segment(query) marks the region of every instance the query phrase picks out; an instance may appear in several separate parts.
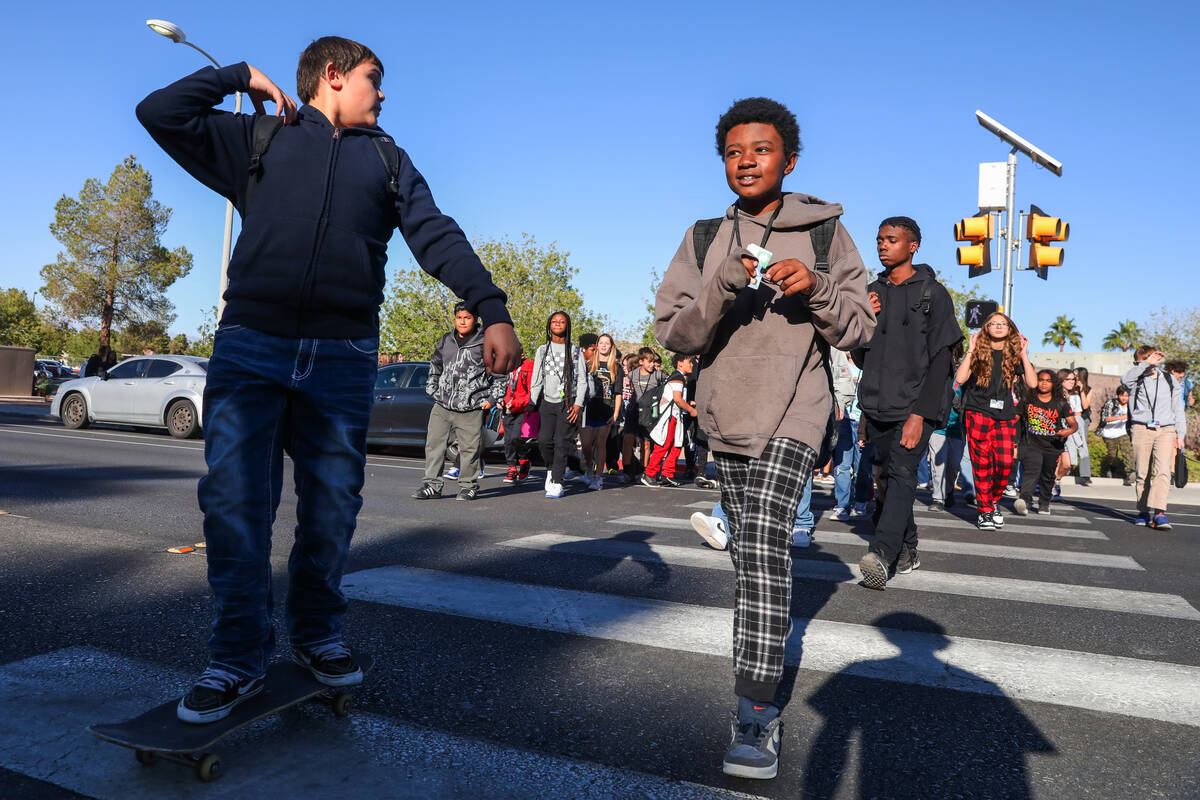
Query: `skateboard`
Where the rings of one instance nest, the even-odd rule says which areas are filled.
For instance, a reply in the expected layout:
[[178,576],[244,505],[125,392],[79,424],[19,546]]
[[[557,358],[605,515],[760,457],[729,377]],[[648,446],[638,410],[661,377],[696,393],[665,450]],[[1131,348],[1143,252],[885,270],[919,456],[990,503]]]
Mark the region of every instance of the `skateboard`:
[[[226,736],[246,726],[305,701],[314,700],[328,705],[336,717],[349,716],[354,686],[331,687],[317,681],[309,670],[291,662],[273,664],[267,671],[263,691],[235,707],[226,718],[209,723],[195,724],[180,721],[176,714],[178,697],[127,721],[89,726],[86,732],[102,740],[132,749],[138,762],[146,766],[153,765],[160,758],[191,767],[199,780],[207,782],[216,780],[221,774],[220,757],[208,750]],[[364,675],[371,669],[372,661],[368,656],[355,654]]]

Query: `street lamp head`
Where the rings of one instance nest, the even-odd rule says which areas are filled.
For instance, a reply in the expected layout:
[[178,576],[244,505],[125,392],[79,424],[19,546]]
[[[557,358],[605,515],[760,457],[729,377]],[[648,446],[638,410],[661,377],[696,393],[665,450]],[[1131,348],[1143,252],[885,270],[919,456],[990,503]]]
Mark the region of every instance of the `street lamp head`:
[[151,19],[146,21],[147,26],[156,33],[170,39],[176,43],[186,43],[186,36],[183,30],[173,23],[163,20]]

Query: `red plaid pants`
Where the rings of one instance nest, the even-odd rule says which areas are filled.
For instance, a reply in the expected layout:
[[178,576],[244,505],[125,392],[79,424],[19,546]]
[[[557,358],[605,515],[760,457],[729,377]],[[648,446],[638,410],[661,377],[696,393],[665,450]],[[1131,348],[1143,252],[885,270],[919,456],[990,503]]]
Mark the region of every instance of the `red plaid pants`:
[[996,420],[981,412],[966,410],[965,415],[966,438],[973,471],[978,510],[982,513],[992,512],[1008,481],[1013,466],[1019,419]]

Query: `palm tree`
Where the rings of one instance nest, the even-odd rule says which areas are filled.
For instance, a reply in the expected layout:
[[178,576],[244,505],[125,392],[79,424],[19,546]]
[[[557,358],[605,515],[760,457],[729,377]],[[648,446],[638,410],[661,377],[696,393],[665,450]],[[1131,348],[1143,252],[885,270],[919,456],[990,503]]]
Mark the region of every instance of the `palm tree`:
[[1111,351],[1119,349],[1123,352],[1127,352],[1138,344],[1144,336],[1137,323],[1132,320],[1125,320],[1110,332],[1102,342],[1103,349]]
[[1069,319],[1064,315],[1059,315],[1047,330],[1044,336],[1042,344],[1050,344],[1057,345],[1061,353],[1068,343],[1075,348],[1081,348],[1081,337],[1076,327],[1073,319]]

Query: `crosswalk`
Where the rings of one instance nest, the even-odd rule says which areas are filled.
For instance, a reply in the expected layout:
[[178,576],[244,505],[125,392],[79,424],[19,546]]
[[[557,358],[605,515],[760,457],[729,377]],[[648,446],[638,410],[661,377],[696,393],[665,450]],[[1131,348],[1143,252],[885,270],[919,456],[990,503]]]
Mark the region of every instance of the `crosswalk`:
[[[869,522],[819,519],[812,547],[792,549],[794,629],[784,658],[815,691],[788,714],[802,719],[824,686],[849,678],[931,692],[943,704],[1010,701],[1037,724],[1170,725],[1183,738],[1200,736],[1200,662],[1182,641],[1198,641],[1200,613],[1186,589],[1128,547],[1129,525],[1063,508],[1050,517],[1012,519],[1002,532],[979,532],[965,519],[917,506],[923,567],[892,580],[883,594],[862,589],[857,562],[871,537]],[[725,783],[718,770],[725,719],[680,710],[712,752],[691,752],[684,760],[708,764],[687,780],[678,766],[660,775],[644,761],[557,751],[551,742],[527,748],[489,740],[485,732],[446,738],[427,726],[373,711],[342,727],[316,712],[239,738],[216,796],[163,772],[143,771],[99,744],[62,735],[96,721],[94,694],[115,697],[109,715],[133,714],[147,703],[114,676],[136,674],[168,694],[188,675],[101,651],[68,649],[0,667],[0,766],[93,797],[246,796],[267,791],[299,795],[348,785],[357,796],[406,797],[473,796],[473,786],[505,787],[489,796],[528,797],[521,780],[540,775],[538,796],[700,798],[800,796],[804,758],[787,763],[777,787]],[[652,687],[628,685],[629,706],[590,717],[615,720],[671,681],[673,664],[707,665],[708,683],[729,688],[733,562],[694,535],[688,516],[710,508],[715,495],[633,489],[646,502],[597,500],[568,525],[558,516],[543,529],[511,527],[477,531],[478,550],[364,565],[347,573],[342,584],[355,618],[370,617],[386,632],[394,625],[438,648],[441,632],[468,625],[467,639],[496,652],[546,634],[574,659],[613,659],[656,676]],[[394,666],[371,680],[403,683],[407,642],[376,638]],[[794,752],[816,747],[812,730],[798,723],[787,746]],[[560,689],[569,708],[596,689],[582,679]],[[48,676],[72,673],[71,702]],[[541,663],[555,658],[535,649],[514,658]],[[888,626],[906,616],[927,622],[914,628]],[[504,690],[520,694],[532,677],[525,674]],[[298,759],[312,768],[299,775],[288,770]],[[317,767],[331,775],[325,784],[310,777]]]

